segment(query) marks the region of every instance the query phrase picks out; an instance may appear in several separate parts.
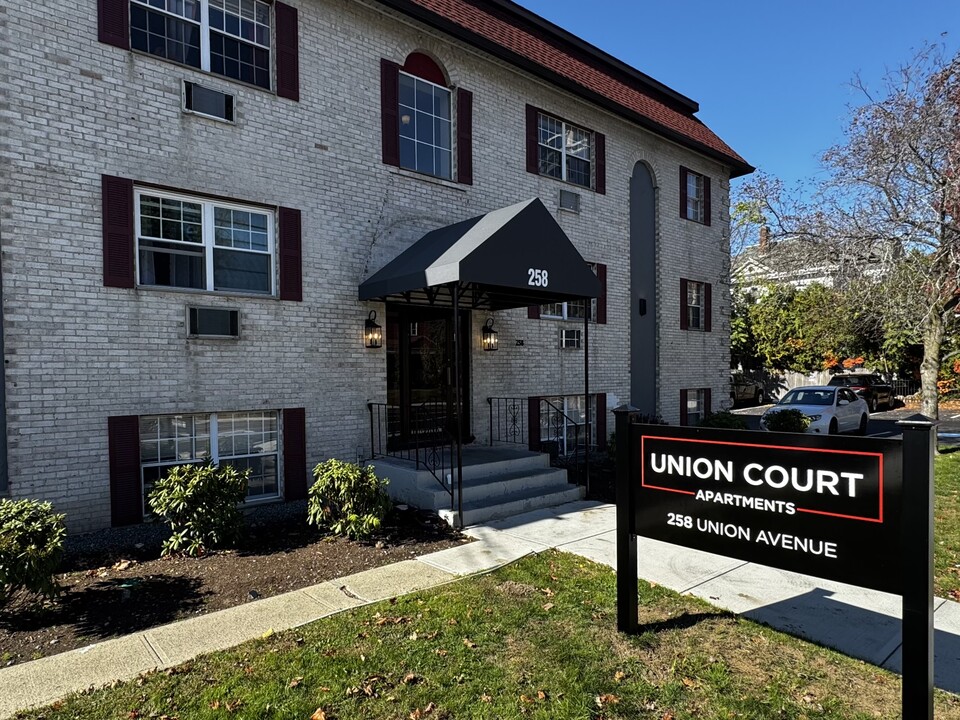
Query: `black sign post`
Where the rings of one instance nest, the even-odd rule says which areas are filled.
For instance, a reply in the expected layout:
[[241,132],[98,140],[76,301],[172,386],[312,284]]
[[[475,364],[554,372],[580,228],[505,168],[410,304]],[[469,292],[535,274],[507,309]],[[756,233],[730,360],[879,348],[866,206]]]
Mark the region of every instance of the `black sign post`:
[[934,469],[933,464],[936,435],[934,430],[936,423],[921,415],[916,415],[898,423],[903,429],[903,452],[904,480],[902,514],[904,551],[910,561],[904,563],[902,626],[902,717],[923,720],[933,720],[933,656],[934,622],[933,593],[933,543]]
[[903,599],[903,718],[933,720],[933,464],[936,423],[919,414],[902,422],[903,440],[642,425],[631,422],[631,407],[615,409],[617,438],[617,555],[618,631],[638,632],[637,537],[641,536],[782,569],[901,595]]
[[634,634],[638,628],[638,576],[637,537],[633,525],[633,510],[635,506],[633,495],[633,473],[629,470],[632,455],[629,440],[630,414],[636,410],[627,405],[621,405],[614,409],[616,437],[616,503],[617,525],[617,631]]

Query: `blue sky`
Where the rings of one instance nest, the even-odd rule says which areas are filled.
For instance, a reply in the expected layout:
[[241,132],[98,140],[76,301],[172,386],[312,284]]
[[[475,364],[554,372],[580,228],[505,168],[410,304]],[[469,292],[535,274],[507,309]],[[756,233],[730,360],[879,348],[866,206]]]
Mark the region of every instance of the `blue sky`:
[[520,4],[701,104],[698,116],[751,164],[791,184],[816,175],[820,153],[841,139],[849,107],[860,102],[849,82],[857,72],[875,88],[886,71],[910,59],[927,41],[944,42],[951,54],[960,48],[960,3],[956,0],[923,0],[913,3],[902,0],[742,0],[735,3],[701,0],[603,0],[586,3],[581,0],[518,0]]

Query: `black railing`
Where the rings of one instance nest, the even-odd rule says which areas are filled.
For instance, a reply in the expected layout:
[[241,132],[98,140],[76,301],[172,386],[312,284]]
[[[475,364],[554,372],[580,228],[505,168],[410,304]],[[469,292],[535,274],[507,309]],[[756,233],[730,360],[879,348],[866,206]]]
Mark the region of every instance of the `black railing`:
[[552,466],[567,468],[571,482],[580,483],[580,479],[585,477],[585,465],[592,426],[589,414],[586,421],[576,421],[546,397],[535,398],[535,409],[539,418],[536,422],[538,427],[530,428],[529,409],[530,399],[513,397],[488,397],[489,413],[489,445],[504,443],[530,446],[531,439],[539,450],[550,454]]
[[527,398],[488,397],[489,411],[489,444],[501,443],[518,444],[528,445]]
[[446,406],[433,403],[424,403],[411,407],[410,426],[405,436],[402,431],[400,408],[393,405],[369,402],[371,453],[372,458],[387,457],[414,462],[417,469],[426,469],[450,495],[452,510],[454,492],[452,480],[455,459],[454,452],[454,441],[446,427],[447,419]]
[[[541,425],[540,440],[540,450],[550,453],[552,465],[567,469],[570,481],[581,485],[581,479],[585,478],[584,465],[590,433],[589,419],[584,422],[576,422],[560,408],[546,398],[539,399]],[[573,431],[572,440],[569,434]]]

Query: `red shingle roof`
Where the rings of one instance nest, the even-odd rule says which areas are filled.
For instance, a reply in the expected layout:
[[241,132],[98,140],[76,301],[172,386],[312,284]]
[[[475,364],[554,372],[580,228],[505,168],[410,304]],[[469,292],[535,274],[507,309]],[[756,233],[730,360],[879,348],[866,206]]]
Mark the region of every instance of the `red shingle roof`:
[[403,9],[404,5],[427,11],[442,29],[452,25],[466,31],[467,35],[491,43],[508,54],[518,56],[547,71],[571,82],[588,93],[598,95],[622,109],[628,117],[634,116],[679,141],[729,164],[734,176],[749,173],[754,169],[738,154],[692,114],[696,106],[668,89],[644,78],[640,72],[615,65],[616,61],[584,43],[576,47],[571,36],[563,37],[566,33],[516,6],[513,15],[509,11],[511,4],[500,2],[471,2],[467,0],[409,0],[404,3],[387,3]]

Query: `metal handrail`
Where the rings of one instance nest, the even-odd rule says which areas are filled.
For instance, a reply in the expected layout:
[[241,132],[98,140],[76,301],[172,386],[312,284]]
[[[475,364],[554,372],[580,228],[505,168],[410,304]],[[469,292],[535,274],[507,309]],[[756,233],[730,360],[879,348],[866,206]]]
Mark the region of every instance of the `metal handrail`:
[[413,407],[413,421],[412,446],[390,448],[391,439],[400,438],[400,408],[383,403],[367,402],[370,420],[371,458],[387,457],[414,462],[418,470],[422,468],[428,471],[451,497],[451,510],[453,506],[454,490],[452,482],[447,482],[448,474],[452,480],[454,456],[454,439],[441,422],[430,423],[426,402]]

